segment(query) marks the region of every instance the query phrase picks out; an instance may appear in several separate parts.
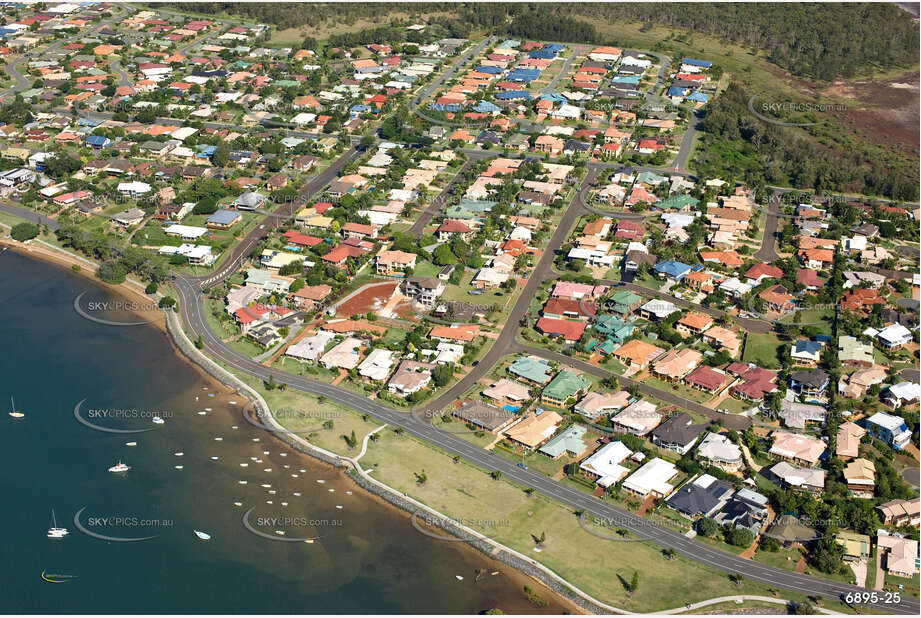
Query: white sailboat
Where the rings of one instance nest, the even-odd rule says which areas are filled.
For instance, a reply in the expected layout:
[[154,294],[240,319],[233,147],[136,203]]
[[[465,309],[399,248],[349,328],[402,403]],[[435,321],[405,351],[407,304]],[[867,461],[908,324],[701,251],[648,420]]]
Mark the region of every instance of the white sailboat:
[[211,539],[211,535],[201,531],[195,530],[194,531],[195,535],[200,539],[206,541]]
[[57,526],[55,514],[53,508],[52,510],[53,526],[49,529],[47,533],[47,537],[55,539],[63,538],[69,534],[68,530],[65,528]]
[[23,418],[25,414],[16,409],[14,400],[11,396],[11,410],[8,415],[14,418]]

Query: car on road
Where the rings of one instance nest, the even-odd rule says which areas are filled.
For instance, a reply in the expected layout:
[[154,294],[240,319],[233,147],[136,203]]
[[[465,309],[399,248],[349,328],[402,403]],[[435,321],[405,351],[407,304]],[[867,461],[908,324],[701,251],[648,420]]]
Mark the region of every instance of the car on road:
[[517,466],[518,467],[527,471],[528,467],[526,464],[522,463],[518,463]]

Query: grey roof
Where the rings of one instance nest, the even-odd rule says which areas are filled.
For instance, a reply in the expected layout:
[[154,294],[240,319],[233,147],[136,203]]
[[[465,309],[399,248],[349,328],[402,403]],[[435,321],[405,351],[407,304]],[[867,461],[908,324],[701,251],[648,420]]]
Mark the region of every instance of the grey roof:
[[709,483],[705,482],[701,484],[697,482],[687,483],[669,497],[666,504],[673,509],[691,516],[707,515],[719,506],[732,492],[732,487],[725,482],[709,477]]
[[705,425],[694,425],[691,416],[686,413],[681,413],[669,418],[657,427],[651,432],[651,436],[661,442],[675,444],[686,445],[697,439],[697,438],[705,429]]

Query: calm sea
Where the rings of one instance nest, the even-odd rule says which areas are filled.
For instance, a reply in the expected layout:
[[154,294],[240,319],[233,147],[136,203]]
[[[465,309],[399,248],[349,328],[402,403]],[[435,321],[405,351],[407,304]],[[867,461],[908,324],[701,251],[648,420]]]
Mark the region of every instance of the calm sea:
[[[105,290],[73,273],[5,251],[0,256],[0,464],[2,546],[0,604],[1,613],[477,613],[497,606],[506,612],[535,613],[521,590],[527,579],[459,543],[433,540],[414,531],[407,517],[359,490],[341,472],[287,449],[241,417],[242,399],[202,378],[193,366],[177,358],[165,334],[152,327],[108,327],[78,316],[73,307],[74,297],[87,290],[81,304],[119,301]],[[144,433],[116,434],[92,429],[75,420],[74,407],[83,399],[79,414],[99,426],[120,429],[155,429]],[[314,543],[271,541],[246,530],[241,519],[252,508],[248,521],[258,532],[288,538],[318,537]],[[53,508],[58,524],[71,530],[64,540],[46,539]],[[106,470],[120,459],[133,468],[119,477]],[[26,418],[16,420],[8,416],[11,396]],[[119,322],[133,319],[115,310],[104,314]],[[556,602],[538,611],[558,613],[566,609]],[[210,542],[197,539],[193,529],[212,534]],[[92,534],[121,539],[154,538],[138,541],[103,540]],[[149,421],[156,412],[167,421],[160,426]]]

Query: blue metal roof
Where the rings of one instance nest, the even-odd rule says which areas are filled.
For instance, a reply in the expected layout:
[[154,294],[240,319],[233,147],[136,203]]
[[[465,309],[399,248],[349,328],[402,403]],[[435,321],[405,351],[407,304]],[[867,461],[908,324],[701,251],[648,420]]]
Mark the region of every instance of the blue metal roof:
[[654,266],[655,272],[664,274],[669,277],[678,278],[682,277],[688,273],[691,269],[691,266],[672,260],[660,262]]
[[508,91],[499,93],[495,95],[495,99],[506,100],[523,99],[527,100],[531,100],[532,96],[526,91],[520,90],[518,91]]
[[483,73],[493,74],[494,75],[499,74],[503,71],[500,67],[488,66],[479,65],[474,68],[475,71]]
[[690,58],[683,58],[681,62],[683,64],[705,68],[709,68],[712,66],[712,62]]

